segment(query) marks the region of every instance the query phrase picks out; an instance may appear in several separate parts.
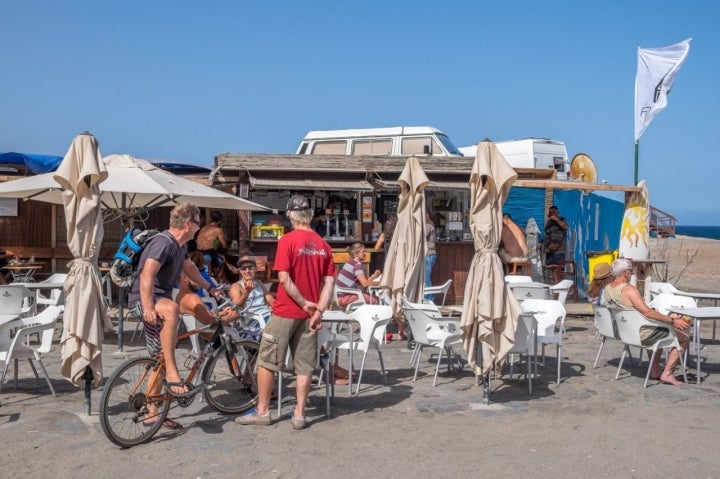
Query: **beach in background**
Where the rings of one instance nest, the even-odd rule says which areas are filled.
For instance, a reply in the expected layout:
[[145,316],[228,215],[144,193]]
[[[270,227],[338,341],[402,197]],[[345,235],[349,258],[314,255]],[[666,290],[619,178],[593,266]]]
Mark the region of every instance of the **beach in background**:
[[[720,239],[711,239],[678,234],[673,238],[650,238],[650,244],[651,258],[668,260],[667,282],[671,283],[679,289],[689,291],[712,292],[716,293],[720,292]],[[661,279],[662,273],[662,267],[655,276]],[[695,227],[699,228],[717,228],[715,227]]]

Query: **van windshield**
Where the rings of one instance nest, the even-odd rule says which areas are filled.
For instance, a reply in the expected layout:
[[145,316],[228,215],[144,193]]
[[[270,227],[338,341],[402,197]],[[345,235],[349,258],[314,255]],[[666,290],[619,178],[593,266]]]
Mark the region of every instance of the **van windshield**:
[[442,144],[451,156],[452,155],[463,156],[459,150],[451,141],[446,135],[442,134],[436,134],[437,138]]

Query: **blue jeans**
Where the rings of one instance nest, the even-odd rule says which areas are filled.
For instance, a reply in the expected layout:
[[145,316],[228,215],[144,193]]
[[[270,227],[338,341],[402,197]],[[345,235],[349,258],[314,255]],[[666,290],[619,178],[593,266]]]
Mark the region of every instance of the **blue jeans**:
[[[437,258],[437,254],[432,254],[425,257],[425,270],[424,283],[426,289],[432,285],[432,280],[431,276],[433,267],[436,262]],[[435,296],[431,294],[429,295],[425,295],[424,298],[426,300],[433,301]]]

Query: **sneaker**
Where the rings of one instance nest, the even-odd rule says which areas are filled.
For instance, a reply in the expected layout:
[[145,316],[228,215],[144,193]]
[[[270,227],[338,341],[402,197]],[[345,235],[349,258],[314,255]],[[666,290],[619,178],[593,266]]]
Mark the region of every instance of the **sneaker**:
[[295,417],[293,413],[293,416],[291,420],[291,422],[293,429],[297,430],[301,430],[307,427],[307,423],[306,419],[303,415],[303,417]]
[[251,413],[246,415],[240,416],[235,419],[235,422],[241,425],[249,425],[264,426],[268,426],[272,424],[270,413],[264,416],[259,416],[255,410]]

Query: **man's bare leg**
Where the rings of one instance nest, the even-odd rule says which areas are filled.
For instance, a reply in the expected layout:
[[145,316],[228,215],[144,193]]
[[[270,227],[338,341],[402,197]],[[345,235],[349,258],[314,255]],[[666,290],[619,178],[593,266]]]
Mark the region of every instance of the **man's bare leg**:
[[674,385],[682,385],[683,383],[674,378],[674,370],[678,363],[680,358],[679,353],[677,348],[673,348],[668,354],[668,356],[665,368],[659,379],[664,383]]
[[274,384],[275,372],[259,365],[257,372],[258,394],[258,400],[256,410],[258,416],[266,416],[269,412],[270,400]]
[[[162,318],[163,322],[160,332],[160,339],[163,356],[165,363],[165,380],[169,383],[180,383],[181,379],[175,358],[175,348],[177,341],[177,333],[179,309],[177,303],[167,298],[162,298],[156,303],[155,308],[159,316]],[[171,386],[172,393],[180,394],[188,392],[188,388],[181,386]]]
[[297,401],[294,413],[294,417],[299,418],[303,418],[305,415],[305,409],[313,377],[304,375],[298,375],[296,381],[296,389]]

